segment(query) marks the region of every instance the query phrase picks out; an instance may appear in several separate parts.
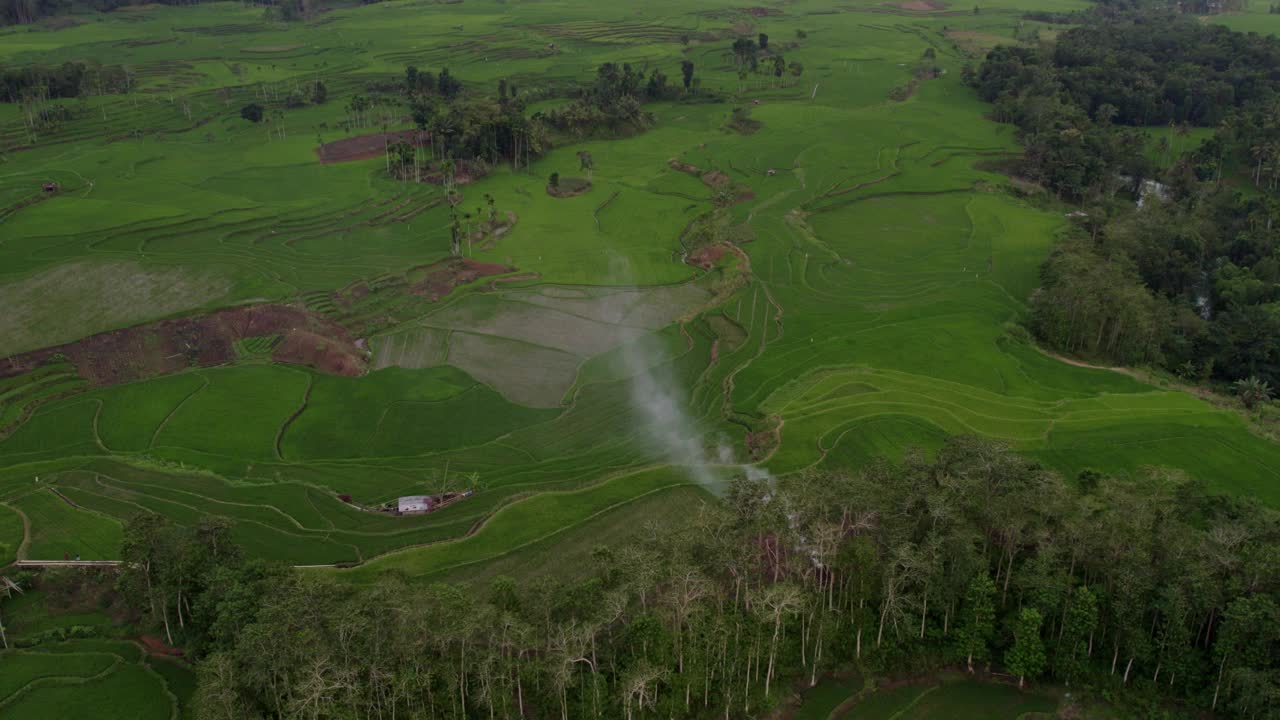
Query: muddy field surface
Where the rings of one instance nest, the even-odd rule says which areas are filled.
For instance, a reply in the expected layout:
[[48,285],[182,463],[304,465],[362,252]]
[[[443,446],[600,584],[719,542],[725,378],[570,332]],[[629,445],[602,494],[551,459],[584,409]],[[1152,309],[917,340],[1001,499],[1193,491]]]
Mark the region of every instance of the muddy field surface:
[[468,284],[484,277],[512,272],[514,268],[495,263],[487,263],[464,258],[438,263],[436,268],[428,271],[425,278],[411,287],[411,293],[436,301],[446,296],[459,286]]
[[423,147],[430,144],[429,136],[425,133],[415,130],[400,131],[362,135],[326,143],[318,147],[315,152],[322,163],[337,163],[382,157],[386,151],[387,146],[399,142],[407,142]]
[[95,386],[114,385],[177,372],[194,367],[209,367],[229,363],[236,358],[235,342],[247,338],[277,335],[283,339],[273,351],[273,360],[310,366],[322,372],[341,375],[358,375],[364,370],[364,354],[342,326],[305,310],[284,305],[268,304],[228,309],[201,316],[167,320],[93,335],[77,341],[11,357],[0,369],[0,378],[30,371],[49,361],[63,357],[74,365],[79,375]]

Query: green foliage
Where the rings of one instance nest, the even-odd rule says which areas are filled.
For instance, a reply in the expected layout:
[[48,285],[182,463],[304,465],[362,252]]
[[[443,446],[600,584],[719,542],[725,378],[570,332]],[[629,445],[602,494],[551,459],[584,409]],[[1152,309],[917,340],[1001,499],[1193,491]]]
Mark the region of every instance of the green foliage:
[[[460,718],[504,712],[505,699],[523,691],[528,707],[616,716],[631,703],[653,715],[683,714],[685,686],[656,683],[655,678],[675,676],[707,689],[707,710],[716,716],[771,704],[788,693],[788,678],[815,678],[847,663],[894,666],[940,655],[973,638],[1003,657],[1003,669],[1026,681],[1041,677],[1052,654],[1056,673],[1078,687],[1111,662],[1112,652],[1088,654],[1089,639],[1112,644],[1125,673],[1177,673],[1175,693],[1208,707],[1217,666],[1225,679],[1220,702],[1234,709],[1256,701],[1258,679],[1274,669],[1280,633],[1274,595],[1235,584],[1227,593],[1195,594],[1229,580],[1240,563],[1266,574],[1276,541],[1274,511],[1209,497],[1176,477],[1155,476],[1138,483],[1105,477],[1086,495],[1000,446],[957,437],[930,459],[914,453],[901,465],[883,463],[857,475],[814,472],[734,481],[723,503],[709,504],[683,522],[647,530],[624,544],[573,551],[585,574],[473,575],[469,589],[439,583],[445,572],[497,560],[509,551],[503,537],[534,546],[556,531],[549,517],[571,513],[588,521],[621,498],[627,485],[659,492],[670,476],[654,470],[575,493],[540,495],[512,504],[467,540],[433,546],[425,553],[402,553],[337,576],[357,584],[230,559],[212,565],[188,588],[195,608],[183,631],[203,658],[196,704],[250,714],[293,705],[307,691],[306,676],[283,670],[316,662],[362,678],[361,687],[322,701],[336,707],[359,698],[374,712],[406,711],[437,697],[458,696]],[[857,704],[859,717],[953,717],[963,708],[1001,718],[1054,707],[1046,698],[968,682],[876,692]],[[131,561],[121,586],[136,588],[133,603],[154,622],[164,623],[164,595],[177,595],[171,558],[190,557],[191,535],[175,534],[162,522],[138,521],[129,528]],[[1186,611],[1192,596],[1223,617],[1209,658],[1199,651],[1198,617]],[[526,658],[546,655],[572,637],[593,662],[547,665]],[[1228,548],[1215,545],[1220,522],[1229,517],[1252,535]],[[410,677],[422,687],[405,695],[379,691]],[[1078,581],[1085,576],[1110,589],[1102,602]],[[763,676],[747,687],[746,667],[759,663]],[[991,629],[1002,613],[1011,632],[999,637]],[[280,678],[274,687],[254,684],[263,674]],[[1046,616],[1023,600],[1062,610]],[[997,586],[990,575],[996,568],[1011,582]],[[1187,548],[1187,554],[1160,553],[1165,546]]]
[[1063,623],[1062,635],[1057,644],[1054,666],[1056,676],[1070,686],[1082,678],[1087,667],[1090,639],[1097,628],[1099,613],[1096,595],[1085,585],[1073,590],[1067,601],[1067,613]]
[[1269,402],[1273,397],[1273,392],[1270,384],[1254,375],[1237,381],[1234,386],[1236,393],[1246,407],[1250,409],[1254,409],[1261,404]]
[[1014,643],[1005,653],[1004,662],[1009,672],[1018,676],[1020,688],[1028,677],[1033,680],[1043,672],[1046,660],[1041,634],[1042,617],[1038,610],[1031,608],[1024,608],[1016,618],[1013,629]]
[[958,655],[964,658],[968,668],[972,673],[974,660],[985,660],[988,656],[995,629],[995,608],[993,602],[996,587],[988,574],[979,573],[972,579],[966,592],[957,629],[956,639]]
[[254,123],[259,123],[265,118],[265,111],[263,107],[256,103],[251,103],[241,108],[240,112],[240,116],[244,119]]

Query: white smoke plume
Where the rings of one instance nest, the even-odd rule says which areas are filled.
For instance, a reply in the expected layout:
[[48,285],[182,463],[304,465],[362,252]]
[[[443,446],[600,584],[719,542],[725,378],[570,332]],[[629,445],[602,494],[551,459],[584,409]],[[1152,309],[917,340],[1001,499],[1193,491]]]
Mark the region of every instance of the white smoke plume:
[[[768,478],[772,483],[772,476],[764,468],[739,463],[727,439],[723,438],[712,448],[708,447],[702,428],[689,414],[685,399],[687,391],[673,374],[652,335],[621,345],[620,351],[628,374],[633,404],[645,426],[637,429],[647,437],[654,447],[670,464],[685,468],[696,482],[713,491],[723,491],[725,477],[714,468],[734,467],[752,479]],[[625,258],[616,256],[610,261],[614,279],[630,279],[629,264]]]

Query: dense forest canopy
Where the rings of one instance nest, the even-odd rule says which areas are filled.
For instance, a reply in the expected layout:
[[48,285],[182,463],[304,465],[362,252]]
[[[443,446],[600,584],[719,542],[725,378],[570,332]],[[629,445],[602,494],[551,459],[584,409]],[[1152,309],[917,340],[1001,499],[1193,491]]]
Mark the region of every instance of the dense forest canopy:
[[980,95],[989,102],[1025,95],[1049,96],[1057,89],[1070,104],[1083,110],[1092,119],[1139,126],[1166,125],[1173,122],[1215,127],[1236,108],[1274,102],[1280,94],[1280,39],[1237,32],[1180,15],[1157,13],[1106,13],[1095,10],[1082,25],[1061,33],[1049,48],[1005,46],[994,49],[982,66],[977,85]]
[[128,89],[130,79],[126,70],[121,67],[69,61],[57,66],[24,65],[19,67],[5,67],[0,64],[0,102],[19,103],[32,99],[72,98],[123,92]]
[[[1099,9],[1079,15],[1082,25],[1062,33],[1054,43],[1040,47],[997,46],[969,79],[983,98],[993,102],[996,119],[1017,124],[1025,146],[1020,172],[1078,204],[1078,239],[1060,244],[1044,268],[1042,290],[1033,299],[1032,327],[1052,348],[1121,363],[1161,365],[1188,378],[1280,384],[1280,207],[1276,193],[1280,162],[1280,43],[1274,38],[1240,33],[1170,14]],[[1216,128],[1215,136],[1193,151],[1186,139],[1193,124]],[[1248,177],[1249,186],[1234,187],[1223,179],[1233,170]],[[1148,125],[1156,125],[1156,159],[1151,158]]]
[[412,587],[393,574],[359,588],[240,558],[224,527],[212,522],[187,530],[146,514],[127,527],[122,588],[137,608],[202,657],[197,707],[200,718],[353,717],[567,717],[584,718],[749,717],[777,703],[797,677],[809,682],[851,661],[889,672],[950,664],[977,669],[994,664],[1024,681],[1050,678],[1076,686],[1137,688],[1136,697],[1174,699],[1230,717],[1253,718],[1274,707],[1280,650],[1280,516],[1251,502],[1207,495],[1201,486],[1175,474],[1156,472],[1132,481],[1085,473],[1074,485],[995,444],[956,437],[931,460],[910,453],[903,465],[878,464],[859,474],[803,473],[782,479],[738,480],[724,504],[707,505],[696,522],[616,550],[598,549],[586,578],[570,582],[547,578],[522,585],[502,576],[483,587]]

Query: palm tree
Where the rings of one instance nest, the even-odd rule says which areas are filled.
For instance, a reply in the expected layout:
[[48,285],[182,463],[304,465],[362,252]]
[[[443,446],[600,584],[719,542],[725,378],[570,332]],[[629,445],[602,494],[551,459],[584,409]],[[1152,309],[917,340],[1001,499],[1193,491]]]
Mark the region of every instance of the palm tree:
[[1259,144],[1253,146],[1250,150],[1251,154],[1257,161],[1256,169],[1254,175],[1255,187],[1259,186],[1263,163],[1268,157],[1270,148],[1268,144]]
[[1166,158],[1166,162],[1170,147],[1170,142],[1168,138],[1164,137],[1160,137],[1157,141],[1156,148],[1158,154]]
[[1235,381],[1236,392],[1245,407],[1251,410],[1260,405],[1269,402],[1273,396],[1273,390],[1266,381],[1254,376]]
[[[1183,122],[1178,124],[1175,130],[1175,133],[1178,138],[1184,139],[1190,135],[1191,131],[1191,127],[1187,122]],[[1182,143],[1178,143],[1177,147],[1179,152],[1181,151]]]
[[447,191],[451,191],[453,187],[455,171],[455,162],[451,159],[447,159],[441,164],[442,178]]

